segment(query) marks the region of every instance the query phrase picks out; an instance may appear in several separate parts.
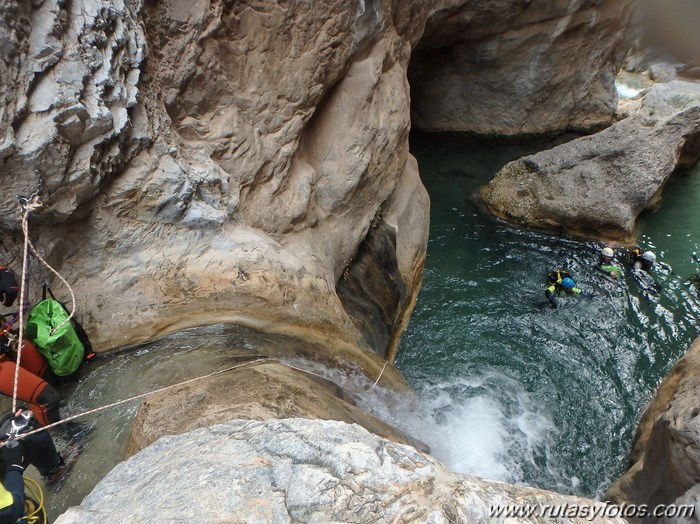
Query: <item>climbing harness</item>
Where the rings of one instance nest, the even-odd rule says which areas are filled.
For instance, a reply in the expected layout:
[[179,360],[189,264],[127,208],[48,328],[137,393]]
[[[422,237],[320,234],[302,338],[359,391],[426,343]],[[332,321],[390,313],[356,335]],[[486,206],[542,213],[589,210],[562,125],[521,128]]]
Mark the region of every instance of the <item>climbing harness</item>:
[[[25,494],[24,516],[20,520],[20,522],[32,524],[43,524],[47,523],[47,518],[44,506],[44,494],[37,482],[23,474],[25,490],[29,494]],[[7,446],[17,446],[16,440],[18,436],[28,432],[32,427],[34,421],[34,417],[31,411],[24,411],[18,415],[6,419],[0,426],[0,440]]]

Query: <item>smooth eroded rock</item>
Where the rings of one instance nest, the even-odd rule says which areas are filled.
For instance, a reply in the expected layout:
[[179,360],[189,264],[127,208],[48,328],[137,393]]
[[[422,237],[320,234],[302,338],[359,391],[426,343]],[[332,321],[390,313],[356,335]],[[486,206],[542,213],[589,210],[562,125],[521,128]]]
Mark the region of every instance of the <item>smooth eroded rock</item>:
[[[659,505],[680,504],[698,504],[700,500],[700,339],[696,339],[687,352],[676,364],[662,382],[654,399],[642,418],[636,435],[631,467],[604,495],[605,499],[618,503]],[[687,522],[683,520],[667,519],[666,522]],[[698,522],[695,516],[690,522]]]
[[[430,5],[393,0],[353,3],[336,0],[282,3],[269,0],[192,2],[60,1],[12,2],[0,9],[1,74],[0,153],[0,201],[3,205],[0,259],[18,270],[21,262],[20,212],[16,196],[37,194],[44,207],[30,216],[30,231],[36,247],[73,285],[80,317],[99,351],[147,341],[185,327],[222,322],[239,322],[275,330],[301,331],[353,348],[390,357],[418,289],[426,247],[428,200],[408,151],[409,89],[406,75],[411,49],[420,36]],[[378,210],[394,208],[398,202],[411,208],[397,210],[392,226],[396,246],[388,246],[402,298],[386,302],[381,295],[392,292],[394,282],[380,283],[360,299],[388,306],[380,318],[362,318],[378,310],[346,311],[335,287],[367,238]],[[51,273],[34,263],[30,299],[35,302],[41,284]],[[382,337],[368,339],[358,325],[383,323]],[[54,281],[54,291],[65,301],[70,293]],[[407,186],[415,197],[408,201],[403,194]]]
[[511,162],[502,168],[479,192],[489,211],[499,218],[521,225],[581,237],[633,242],[636,237],[636,219],[644,210],[652,210],[658,205],[663,186],[675,172],[691,167],[700,158],[700,84],[676,81],[666,84],[656,84],[650,90],[635,113],[601,132],[574,140],[545,151]]
[[[397,523],[502,522],[624,523],[623,519],[599,517],[606,505],[599,502],[455,474],[431,457],[411,447],[387,441],[357,426],[340,422],[287,419],[261,422],[236,420],[174,436],[164,437],[114,468],[77,507],[71,508],[56,520],[56,524],[91,522],[127,523],[138,522],[296,522]],[[588,518],[565,516],[495,519],[490,513],[492,507],[505,507],[511,505],[558,508],[559,513],[575,505],[588,512]]]
[[336,420],[358,424],[373,433],[397,442],[408,444],[428,450],[427,446],[411,438],[357,407],[354,397],[332,382],[313,373],[289,367],[280,362],[269,359],[247,365],[203,380],[170,389],[166,392],[152,395],[142,402],[135,417],[124,456],[130,456],[151,444],[164,435],[177,435],[218,423],[224,420],[239,419],[265,420],[270,419],[299,418]]

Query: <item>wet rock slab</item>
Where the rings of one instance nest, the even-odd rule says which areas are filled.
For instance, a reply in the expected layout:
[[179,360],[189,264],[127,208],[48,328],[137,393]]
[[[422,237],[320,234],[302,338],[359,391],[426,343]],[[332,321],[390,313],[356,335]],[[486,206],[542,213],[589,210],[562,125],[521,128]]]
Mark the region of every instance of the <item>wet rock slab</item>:
[[242,364],[236,369],[195,382],[181,385],[167,391],[150,396],[140,405],[130,433],[125,455],[129,456],[148,446],[164,435],[176,435],[231,419],[250,419],[257,420],[297,418],[339,420],[358,424],[376,434],[397,442],[410,444],[428,451],[428,447],[364,411],[357,405],[353,394],[345,391],[334,383],[316,374],[289,367],[271,359]]

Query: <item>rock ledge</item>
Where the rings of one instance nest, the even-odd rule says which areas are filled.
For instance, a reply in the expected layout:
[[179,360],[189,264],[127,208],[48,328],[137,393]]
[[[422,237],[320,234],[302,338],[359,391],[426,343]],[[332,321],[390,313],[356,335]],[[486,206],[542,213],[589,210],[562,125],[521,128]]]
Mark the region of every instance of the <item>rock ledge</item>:
[[56,520],[56,524],[91,522],[127,523],[144,522],[424,522],[434,523],[495,521],[524,522],[625,522],[621,520],[563,518],[495,519],[488,517],[491,505],[580,505],[592,509],[604,507],[603,503],[454,474],[435,460],[411,447],[387,441],[357,426],[339,422],[284,419],[261,422],[236,420],[172,437],[164,437],[119,465],[100,482],[80,506],[71,508]]

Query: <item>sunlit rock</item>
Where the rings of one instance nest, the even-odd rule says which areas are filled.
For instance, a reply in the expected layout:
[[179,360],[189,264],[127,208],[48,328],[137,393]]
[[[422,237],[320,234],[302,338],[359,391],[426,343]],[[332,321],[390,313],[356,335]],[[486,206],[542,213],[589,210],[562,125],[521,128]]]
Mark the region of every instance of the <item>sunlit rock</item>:
[[[339,422],[287,419],[271,421],[233,421],[171,437],[164,437],[119,465],[103,479],[79,506],[71,508],[56,520],[56,524],[91,522],[129,523],[142,521],[223,522],[300,522],[395,523],[399,522],[440,523],[458,522],[625,523],[621,518],[606,518],[606,505],[599,502],[455,474],[429,456],[410,447],[385,440],[357,426]],[[493,511],[505,511],[509,507],[532,512],[532,516],[494,516]]]
[[689,169],[700,158],[700,84],[675,81],[667,84],[656,84],[650,90],[635,113],[599,133],[576,139],[554,148],[511,162],[502,168],[489,183],[482,187],[480,193],[486,206],[495,216],[517,224],[581,237],[633,242],[636,237],[636,219],[642,211],[655,209],[659,203],[663,187],[673,174]]
[[[3,240],[0,258],[18,269],[21,251],[17,195],[37,195],[45,208],[31,215],[31,234],[37,247],[73,285],[80,316],[98,351],[145,341],[181,328],[223,321],[238,322],[268,330],[288,329],[328,343],[320,357],[358,364],[375,377],[385,358],[391,358],[419,287],[427,240],[428,199],[408,150],[409,90],[406,74],[410,52],[421,33],[430,5],[395,1],[363,2],[182,2],[63,1],[21,2],[14,0],[2,6],[1,50],[0,168]],[[348,309],[335,288],[355,265],[360,248],[391,275],[357,300],[380,307]],[[376,227],[389,234],[395,243],[378,246],[367,240]],[[381,336],[369,338],[361,326],[382,324]],[[42,282],[48,273],[34,265],[34,281]],[[372,353],[369,371],[366,358],[353,354],[360,350]],[[56,283],[53,290],[65,300],[69,293]],[[386,287],[401,291],[385,302]]]

